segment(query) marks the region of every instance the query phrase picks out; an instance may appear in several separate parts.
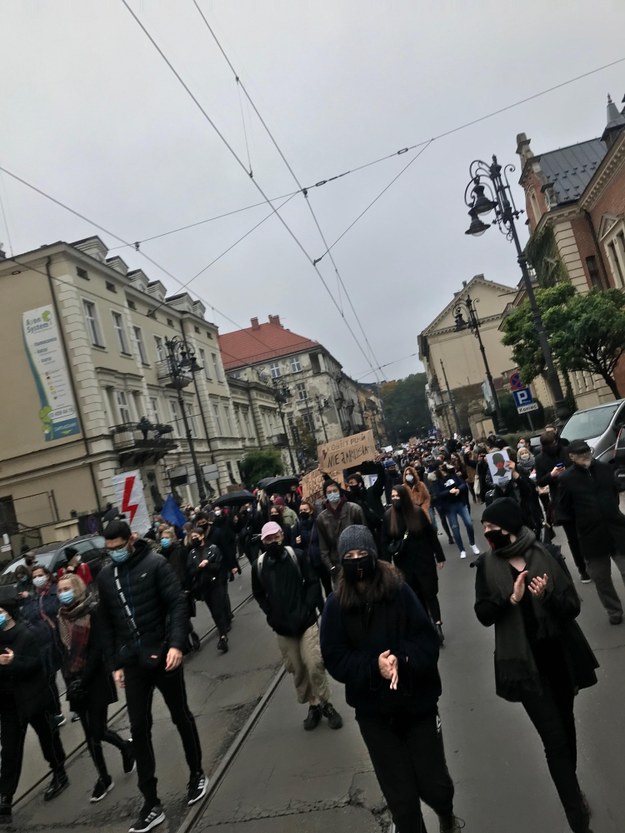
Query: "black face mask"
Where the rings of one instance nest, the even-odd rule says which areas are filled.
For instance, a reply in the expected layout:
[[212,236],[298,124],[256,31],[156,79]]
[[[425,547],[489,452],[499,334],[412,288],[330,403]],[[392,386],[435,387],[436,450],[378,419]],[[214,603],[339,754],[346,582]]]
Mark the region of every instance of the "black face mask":
[[345,581],[351,584],[361,581],[369,579],[374,575],[376,566],[374,557],[370,554],[354,559],[344,559],[342,563],[344,577]]
[[202,540],[198,537],[192,537],[191,539],[191,543],[193,547],[197,547],[201,546]]
[[395,498],[391,500],[392,505],[395,509],[399,509],[401,506],[401,499],[397,498]]
[[492,549],[497,550],[507,546],[511,543],[509,534],[505,533],[501,530],[491,530],[483,532]]
[[309,512],[302,512],[299,517],[302,524],[306,524],[310,523],[311,519],[311,513]]
[[272,542],[272,543],[265,545],[265,551],[268,557],[272,559],[277,560],[283,555],[284,551],[284,544],[276,542]]

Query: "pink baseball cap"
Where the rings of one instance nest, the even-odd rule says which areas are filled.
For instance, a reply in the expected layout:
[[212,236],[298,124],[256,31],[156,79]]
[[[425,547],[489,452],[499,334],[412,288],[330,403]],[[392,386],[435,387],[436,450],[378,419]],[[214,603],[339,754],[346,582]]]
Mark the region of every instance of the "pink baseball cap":
[[273,521],[264,524],[261,531],[261,540],[263,540],[267,537],[275,534],[280,533],[283,531],[279,524]]

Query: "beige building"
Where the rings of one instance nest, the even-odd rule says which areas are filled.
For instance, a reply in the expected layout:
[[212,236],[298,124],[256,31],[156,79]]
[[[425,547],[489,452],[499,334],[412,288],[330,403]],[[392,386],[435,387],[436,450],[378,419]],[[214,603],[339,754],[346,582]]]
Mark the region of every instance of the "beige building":
[[[518,296],[518,289],[488,280],[482,275],[475,275],[463,287],[419,336],[419,353],[427,374],[428,402],[434,425],[447,435],[468,430],[475,437],[485,436],[494,429],[493,420],[486,414],[487,408],[485,395],[487,391],[485,368],[478,341],[474,334],[468,327],[458,331],[456,315],[459,311],[466,322],[469,316],[466,308],[467,294],[472,299],[477,317],[482,341],[497,393],[507,389],[509,376],[515,369],[511,348],[502,344],[500,326],[506,311]],[[531,386],[535,396],[545,405],[552,404],[542,381],[538,380],[536,386]]]
[[[111,478],[117,473],[139,469],[149,510],[154,509],[173,488],[183,500],[196,503],[200,492],[184,420],[186,414],[201,477],[208,493],[219,492],[240,481],[238,465],[245,448],[266,443],[267,435],[261,425],[277,407],[270,388],[256,384],[245,390],[239,384],[234,401],[222,362],[216,326],[205,319],[205,307],[185,293],[167,297],[165,287],[139,270],[130,271],[121,257],[108,257],[107,247],[97,236],[70,244],[61,242],[0,261],[2,300],[3,361],[0,367],[0,378],[7,398],[0,456],[0,523],[4,532],[45,526],[44,540],[58,540],[76,532],[74,517],[101,511],[108,502],[116,502]],[[190,354],[195,355],[197,370],[191,374]],[[259,423],[254,415],[265,412]]]

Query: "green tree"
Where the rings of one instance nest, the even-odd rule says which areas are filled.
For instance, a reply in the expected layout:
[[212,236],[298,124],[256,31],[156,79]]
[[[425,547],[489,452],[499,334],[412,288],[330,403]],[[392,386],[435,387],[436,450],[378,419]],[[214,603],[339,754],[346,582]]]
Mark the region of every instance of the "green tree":
[[389,435],[395,442],[404,442],[411,436],[421,434],[432,425],[425,392],[426,373],[410,374],[404,379],[383,383],[380,387],[380,394],[383,402],[385,422]]
[[549,332],[553,351],[557,355],[561,369],[571,371],[583,371],[599,375],[610,389],[617,400],[622,396],[613,373],[625,346],[625,291],[618,289],[594,290],[586,294],[574,294],[565,304],[549,309],[545,314],[545,324]]
[[253,486],[261,479],[265,477],[278,476],[283,474],[283,463],[281,453],[276,449],[258,449],[247,452],[239,464],[240,473],[245,484],[249,486]]

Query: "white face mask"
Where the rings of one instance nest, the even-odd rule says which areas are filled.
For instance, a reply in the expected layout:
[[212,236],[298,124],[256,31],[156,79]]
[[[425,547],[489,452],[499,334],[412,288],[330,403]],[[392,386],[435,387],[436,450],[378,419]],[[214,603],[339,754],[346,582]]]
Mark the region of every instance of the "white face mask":
[[410,483],[414,482],[414,476],[410,474],[407,474],[406,477],[406,481]]
[[33,584],[36,588],[40,588],[44,586],[47,582],[47,577],[45,576],[37,576],[32,579]]

